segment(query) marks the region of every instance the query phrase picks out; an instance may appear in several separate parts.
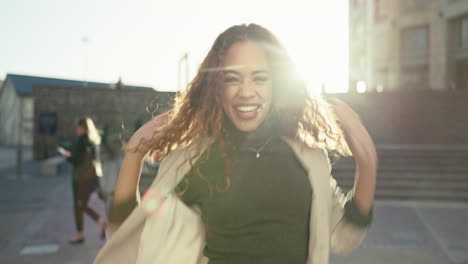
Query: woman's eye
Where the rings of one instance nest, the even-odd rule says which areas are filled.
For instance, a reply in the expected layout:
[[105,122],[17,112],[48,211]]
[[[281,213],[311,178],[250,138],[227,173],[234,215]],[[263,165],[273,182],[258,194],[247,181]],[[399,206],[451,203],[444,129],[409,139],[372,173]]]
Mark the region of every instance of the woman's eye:
[[256,83],[262,83],[268,81],[268,77],[260,76],[259,77],[255,77],[254,80]]
[[224,83],[231,84],[239,82],[238,78],[234,77],[227,77],[224,79]]

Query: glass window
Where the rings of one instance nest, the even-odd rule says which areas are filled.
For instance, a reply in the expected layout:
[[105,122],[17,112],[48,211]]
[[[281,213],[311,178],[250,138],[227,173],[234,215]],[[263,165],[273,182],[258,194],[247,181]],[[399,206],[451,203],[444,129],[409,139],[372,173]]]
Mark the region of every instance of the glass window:
[[424,26],[420,27],[410,28],[403,30],[402,39],[402,51],[403,59],[412,58],[424,58],[428,53],[428,27]]
[[461,46],[464,48],[468,48],[468,18],[464,18],[461,23]]
[[385,2],[384,1],[386,0],[374,0],[374,21],[376,22],[380,22],[384,20],[385,20],[385,13],[384,11],[386,7],[384,6]]
[[405,0],[404,2],[403,0],[403,5],[401,5],[401,7],[405,12],[417,10],[424,9],[427,5],[429,1],[427,0]]

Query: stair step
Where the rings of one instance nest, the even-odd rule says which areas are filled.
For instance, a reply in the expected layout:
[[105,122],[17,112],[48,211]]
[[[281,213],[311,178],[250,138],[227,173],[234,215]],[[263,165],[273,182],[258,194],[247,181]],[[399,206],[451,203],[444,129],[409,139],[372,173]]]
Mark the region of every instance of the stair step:
[[[402,161],[394,160],[387,160],[379,159],[379,165],[382,166],[393,166],[397,165],[414,166],[435,166],[433,165],[442,166],[451,166],[468,167],[468,159],[464,160],[457,161],[451,160],[400,160]],[[340,161],[334,162],[333,166],[352,166],[356,165],[354,160],[350,161]]]
[[[393,190],[377,189],[375,193],[375,199],[378,200],[421,200],[444,201],[461,201],[468,202],[468,193],[464,192],[442,191],[436,192],[425,190],[417,190],[413,191],[403,190]],[[346,192],[350,190],[350,188],[342,187],[343,191]]]
[[[416,165],[420,166],[431,165],[457,166],[468,167],[468,157],[467,159],[459,160],[426,160],[428,159],[422,160],[413,160],[409,159],[399,160],[379,159],[379,165],[383,166],[388,165],[386,166],[403,165],[412,165],[412,166]],[[349,160],[351,161],[345,160],[347,161],[337,161],[332,165],[335,166],[347,166],[354,165],[356,161],[352,160]]]
[[[378,180],[404,181],[410,180],[433,181],[468,181],[468,174],[464,173],[439,173],[441,172],[433,173],[435,172],[427,173],[403,172],[381,172],[379,171],[377,175]],[[341,179],[354,178],[354,171],[332,171],[333,178]]]
[[468,156],[468,151],[462,152],[464,153],[441,152],[436,153],[438,152],[430,153],[432,152],[422,153],[406,153],[402,152],[396,153],[385,153],[377,151],[379,157],[386,158],[399,158],[406,157],[418,159],[424,158],[429,159],[439,158],[443,159],[452,158],[467,158]]
[[[410,172],[423,173],[445,173],[464,174],[468,175],[468,168],[445,167],[401,167],[396,166],[392,167],[379,167],[378,170],[379,173],[393,172],[400,173]],[[347,172],[354,172],[355,168],[356,167],[341,168],[343,167],[334,167],[333,169],[333,173]]]
[[434,202],[455,202],[468,203],[468,198],[464,197],[444,197],[422,196],[417,197],[409,196],[396,196],[382,195],[376,194],[375,196],[375,200],[380,201],[392,201],[396,200],[403,201],[413,201]]
[[398,190],[376,190],[376,197],[384,199],[395,198],[401,199],[416,200],[442,200],[446,201],[450,200],[455,201],[468,201],[468,193],[464,192],[455,192],[447,191],[435,192],[423,190],[415,191],[411,192]]
[[[407,184],[402,182],[388,183],[384,183],[378,182],[376,188],[378,190],[401,190],[412,191],[425,190],[434,192],[445,191],[460,192],[464,192],[468,193],[468,181],[463,184],[451,183],[442,183],[438,184],[422,182],[416,185]],[[348,190],[352,188],[354,182],[350,181],[338,181],[338,185],[344,189]]]

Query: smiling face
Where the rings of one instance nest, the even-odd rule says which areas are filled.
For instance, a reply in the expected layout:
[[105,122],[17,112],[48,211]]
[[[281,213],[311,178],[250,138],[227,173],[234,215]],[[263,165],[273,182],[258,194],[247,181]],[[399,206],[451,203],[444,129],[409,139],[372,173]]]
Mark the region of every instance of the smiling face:
[[254,132],[266,119],[270,111],[272,103],[272,90],[271,71],[265,51],[255,42],[247,41],[235,43],[228,49],[224,61],[224,89],[222,101],[223,109],[225,113],[236,127],[243,132]]

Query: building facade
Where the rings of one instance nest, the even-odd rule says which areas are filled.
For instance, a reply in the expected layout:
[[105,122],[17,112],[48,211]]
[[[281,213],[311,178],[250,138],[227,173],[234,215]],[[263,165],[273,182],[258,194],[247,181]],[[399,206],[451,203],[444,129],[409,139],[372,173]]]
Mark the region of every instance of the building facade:
[[364,82],[368,91],[423,90],[468,90],[468,15],[468,1],[464,0],[398,0],[394,1],[376,0],[350,0],[350,83]]
[[35,159],[44,159],[58,154],[56,147],[66,142],[72,143],[75,139],[75,125],[79,119],[86,116],[91,117],[104,137],[111,139],[115,143],[112,149],[120,149],[122,141],[126,140],[142,125],[154,116],[166,111],[171,107],[175,92],[159,92],[149,88],[107,88],[99,89],[92,87],[65,87],[48,85],[34,86],[33,97],[35,101],[34,110],[34,127],[33,154]]
[[[104,108],[109,105],[108,98],[116,98],[122,102],[121,108],[134,113],[134,107],[139,107],[138,113],[145,112],[145,103],[150,102],[160,94],[167,104],[174,93],[156,92],[153,88],[136,86],[125,85],[120,82],[116,83],[106,83],[90,82],[13,74],[8,74],[0,87],[0,145],[9,146],[33,146],[35,138],[35,130],[38,129],[38,124],[35,124],[35,109],[40,109],[45,104],[49,104],[52,108],[60,106],[57,111],[61,113],[65,113],[69,114],[69,118],[74,118],[73,113],[79,114],[84,110],[95,111],[93,110]],[[45,95],[34,95],[34,91],[36,87],[50,87],[54,92],[52,90]],[[133,94],[137,95],[141,93],[145,94],[146,99],[140,96],[132,97]],[[63,96],[72,94],[72,98],[64,98]],[[68,100],[66,104],[63,104],[64,100]],[[117,107],[117,111],[124,111]],[[124,99],[119,99],[122,95]],[[94,103],[89,105],[89,101]],[[92,116],[92,112],[87,113]],[[80,102],[84,103],[77,106]]]
[[33,109],[32,86],[30,91],[20,88],[19,86],[24,87],[22,84],[18,83],[17,75],[7,75],[6,79],[0,87],[0,125],[0,145],[9,146],[21,145],[26,146],[32,146]]

